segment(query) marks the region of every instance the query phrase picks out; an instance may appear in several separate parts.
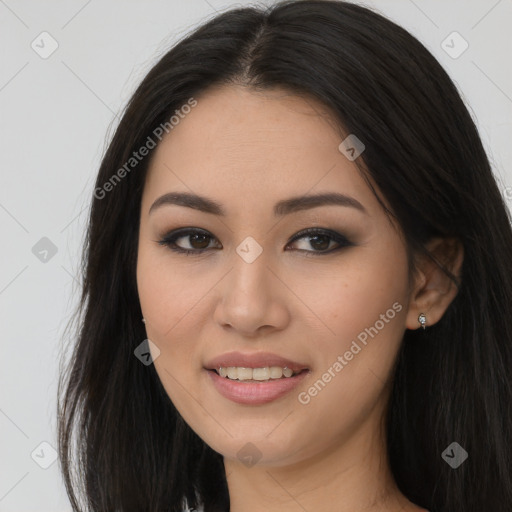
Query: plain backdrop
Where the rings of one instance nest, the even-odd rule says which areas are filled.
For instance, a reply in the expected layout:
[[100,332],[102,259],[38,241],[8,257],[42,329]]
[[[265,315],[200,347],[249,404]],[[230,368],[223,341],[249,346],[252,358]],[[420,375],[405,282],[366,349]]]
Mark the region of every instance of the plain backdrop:
[[[0,512],[50,512],[70,510],[56,458],[56,390],[64,329],[76,305],[80,283],[78,273],[79,256],[93,185],[101,157],[120,113],[134,89],[156,60],[178,39],[218,11],[253,3],[216,0],[118,1],[80,0],[24,1],[0,0],[0,227],[1,231],[0,290],[1,354],[0,371]],[[409,30],[427,46],[456,82],[475,119],[508,206],[512,206],[512,76],[510,67],[512,0],[455,0],[434,2],[425,0],[383,0],[367,3]]]

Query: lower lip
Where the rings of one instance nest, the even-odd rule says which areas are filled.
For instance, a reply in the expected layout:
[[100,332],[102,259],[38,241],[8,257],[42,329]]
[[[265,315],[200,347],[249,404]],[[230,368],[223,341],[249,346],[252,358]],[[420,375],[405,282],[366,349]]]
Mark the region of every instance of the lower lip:
[[252,405],[258,405],[271,402],[285,395],[290,392],[302,382],[310,371],[306,370],[292,377],[287,377],[263,382],[243,381],[233,380],[219,376],[214,370],[206,370],[218,392],[226,398],[236,403]]

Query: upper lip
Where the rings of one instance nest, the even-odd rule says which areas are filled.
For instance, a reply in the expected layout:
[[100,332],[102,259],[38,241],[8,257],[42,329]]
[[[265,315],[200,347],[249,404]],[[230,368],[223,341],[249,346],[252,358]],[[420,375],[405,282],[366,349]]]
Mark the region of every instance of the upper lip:
[[211,370],[215,370],[221,367],[234,367],[261,368],[274,366],[283,367],[287,367],[295,372],[299,372],[305,369],[309,369],[307,365],[291,360],[269,352],[248,353],[234,352],[230,352],[218,356],[206,362],[205,368]]

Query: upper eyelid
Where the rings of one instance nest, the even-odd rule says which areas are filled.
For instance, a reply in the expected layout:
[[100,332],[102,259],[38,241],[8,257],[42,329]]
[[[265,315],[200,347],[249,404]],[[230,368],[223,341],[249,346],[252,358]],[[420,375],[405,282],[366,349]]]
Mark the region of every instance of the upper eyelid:
[[[170,237],[177,238],[185,237],[194,234],[204,234],[213,238],[218,239],[214,234],[209,231],[202,228],[192,228],[178,228],[174,230],[171,230],[163,235],[162,238]],[[328,235],[337,235],[341,237],[345,237],[342,233],[338,233],[332,229],[317,227],[310,227],[298,231],[290,240],[291,241],[295,240],[301,237],[305,237],[314,233],[322,233]]]

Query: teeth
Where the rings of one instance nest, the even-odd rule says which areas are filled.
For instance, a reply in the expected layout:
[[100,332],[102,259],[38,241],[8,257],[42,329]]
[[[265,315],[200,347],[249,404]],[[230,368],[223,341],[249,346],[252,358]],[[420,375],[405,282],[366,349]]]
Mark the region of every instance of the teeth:
[[234,367],[231,367],[227,368],[227,377],[231,379],[237,379],[238,377],[238,368]]
[[271,367],[255,368],[254,369],[245,367],[219,367],[217,371],[220,376],[235,380],[239,380],[241,381],[246,380],[267,381],[273,379],[279,379],[283,377],[288,378],[295,374],[288,366],[283,368],[275,366]]

